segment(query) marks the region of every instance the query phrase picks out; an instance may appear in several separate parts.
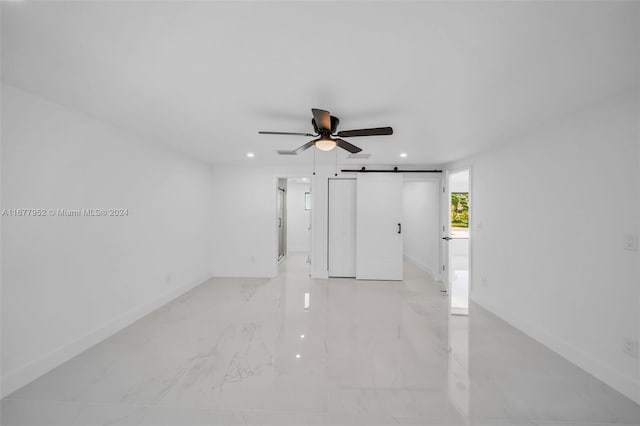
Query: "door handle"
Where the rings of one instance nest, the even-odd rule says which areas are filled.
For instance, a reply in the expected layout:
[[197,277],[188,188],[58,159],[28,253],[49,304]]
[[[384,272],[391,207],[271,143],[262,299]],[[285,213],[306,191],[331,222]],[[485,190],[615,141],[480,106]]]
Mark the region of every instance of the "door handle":
[[448,241],[454,239],[448,236],[446,236],[441,239]]
[[401,234],[401,223],[398,223],[397,226],[398,226],[398,230],[397,233],[400,234]]
[[282,227],[282,218],[278,218],[279,224],[278,223],[278,228]]

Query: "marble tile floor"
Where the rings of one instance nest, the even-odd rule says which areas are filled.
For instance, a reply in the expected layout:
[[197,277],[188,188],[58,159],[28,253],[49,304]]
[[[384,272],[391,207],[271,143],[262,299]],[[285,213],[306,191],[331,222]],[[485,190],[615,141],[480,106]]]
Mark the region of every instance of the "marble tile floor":
[[[440,287],[414,266],[407,263],[404,282],[358,281],[347,279],[310,280],[305,256],[300,254],[281,262],[277,279],[212,279],[1,400],[1,426],[82,426],[105,425],[153,426],[248,425],[379,425],[640,425],[640,407],[623,396],[476,305],[470,304],[470,317],[448,316],[447,299],[440,294]],[[310,303],[305,310],[305,292]]]

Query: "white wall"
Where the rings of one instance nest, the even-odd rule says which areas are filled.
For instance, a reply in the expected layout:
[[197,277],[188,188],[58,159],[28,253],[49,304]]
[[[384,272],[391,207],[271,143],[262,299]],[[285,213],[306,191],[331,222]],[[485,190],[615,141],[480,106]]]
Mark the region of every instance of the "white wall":
[[289,181],[287,189],[287,248],[288,252],[309,252],[310,248],[310,232],[308,228],[310,224],[310,210],[305,210],[305,192],[310,192],[310,183],[301,183]]
[[143,142],[115,128],[74,111],[3,84],[2,89],[2,208],[80,209],[85,208],[125,208],[130,215],[123,217],[2,217],[2,390],[4,396],[211,276],[211,221],[208,213],[211,209],[212,175],[210,167],[158,146]]
[[449,191],[452,193],[458,193],[469,192],[469,170],[462,170],[464,171],[454,172],[449,176]]
[[[622,352],[623,338],[639,337],[640,261],[638,251],[623,250],[623,233],[640,231],[639,101],[636,95],[616,97],[562,118],[557,122],[534,130],[522,138],[471,160],[473,201],[472,214],[474,222],[472,299],[612,386],[640,403],[639,362]],[[480,284],[486,276],[486,286]]]
[[[213,226],[213,275],[220,277],[273,277],[277,275],[276,191],[277,179],[281,177],[308,177],[313,167],[305,164],[299,165],[255,165],[250,158],[246,164],[216,165],[213,172],[214,178],[213,191],[214,207],[209,218]],[[320,205],[317,219],[312,219],[314,225],[318,219],[318,225],[312,231],[324,232],[325,237],[316,239],[316,244],[323,245],[324,249],[311,252],[320,253],[315,266],[326,276],[326,213]],[[323,196],[317,197],[313,186],[316,176],[312,177],[312,210],[321,203],[326,211],[326,188]],[[324,170],[324,180],[328,174],[329,166],[318,165],[318,176]],[[296,164],[304,161],[294,158]]]
[[277,272],[276,195],[277,174],[257,167],[227,166],[216,166],[214,173],[215,186],[214,191],[216,209],[212,213],[211,220],[215,223],[214,232],[214,275],[229,277],[274,277]]
[[213,275],[223,277],[272,277],[277,275],[276,191],[278,177],[303,176],[309,173],[311,167],[283,166],[257,166],[248,160],[246,165],[216,165],[214,172],[214,189],[215,207],[211,219],[215,225],[213,233],[214,243],[213,251],[214,261]]
[[311,199],[312,205],[311,218],[312,228],[311,271],[311,278],[328,278],[328,207],[328,177],[334,175],[329,171],[329,167],[324,167],[319,170],[316,168],[316,172],[312,179],[311,184],[312,191]]
[[408,181],[404,182],[403,210],[404,256],[436,278],[438,275],[440,237],[439,236],[440,193],[439,189],[440,185],[439,178],[422,181]]
[[[221,277],[272,277],[277,275],[276,190],[277,178],[282,177],[307,177],[313,169],[311,165],[255,165],[249,158],[245,165],[216,165],[214,172],[214,205],[219,206],[212,211],[211,220],[214,224],[213,237],[213,275]],[[317,175],[311,177],[312,207],[311,213],[312,233],[323,237],[314,239],[312,250],[312,277],[317,278],[327,277],[327,258],[326,198],[327,176],[333,175],[334,165],[318,164]],[[299,164],[304,160],[293,158]]]

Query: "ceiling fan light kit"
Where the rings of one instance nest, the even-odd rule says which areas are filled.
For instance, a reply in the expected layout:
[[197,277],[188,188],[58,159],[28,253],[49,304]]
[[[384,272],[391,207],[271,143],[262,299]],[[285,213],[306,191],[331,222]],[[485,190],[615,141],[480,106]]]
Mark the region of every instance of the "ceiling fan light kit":
[[[312,137],[320,137],[311,141],[290,152],[297,154],[299,151],[303,151],[313,146],[323,151],[329,151],[333,149],[337,146],[353,154],[360,152],[362,149],[340,138],[343,137],[356,137],[369,136],[392,135],[394,130],[390,127],[385,127],[340,131],[336,131],[340,121],[336,116],[331,116],[329,112],[324,110],[313,108],[312,111],[313,117],[311,121],[315,134],[306,133],[286,132],[259,131],[258,134],[281,135],[292,135]],[[338,138],[331,137],[336,135]]]
[[335,148],[336,146],[336,141],[333,140],[329,138],[321,138],[315,141],[315,147],[323,151],[329,151]]

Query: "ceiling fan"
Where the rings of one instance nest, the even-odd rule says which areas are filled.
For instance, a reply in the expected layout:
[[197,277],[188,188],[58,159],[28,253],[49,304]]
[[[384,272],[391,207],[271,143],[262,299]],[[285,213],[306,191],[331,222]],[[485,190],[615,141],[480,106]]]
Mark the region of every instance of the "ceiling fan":
[[[296,154],[309,148],[315,145],[319,149],[325,151],[329,151],[337,146],[351,153],[359,153],[362,149],[340,138],[343,137],[377,136],[380,135],[392,135],[394,130],[390,127],[385,127],[340,131],[336,131],[340,120],[336,117],[332,116],[328,111],[312,108],[313,115],[312,122],[315,134],[309,133],[281,132],[259,131],[258,134],[283,135],[294,135],[312,137],[319,137],[303,145],[291,152]],[[337,135],[337,138],[332,137]]]

